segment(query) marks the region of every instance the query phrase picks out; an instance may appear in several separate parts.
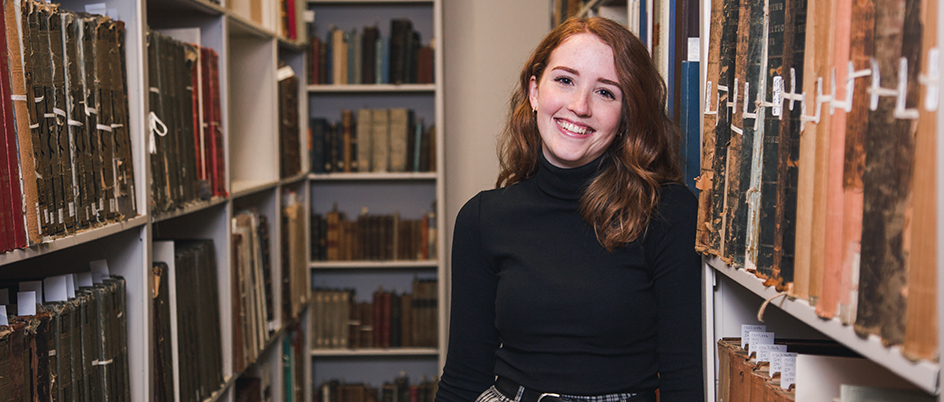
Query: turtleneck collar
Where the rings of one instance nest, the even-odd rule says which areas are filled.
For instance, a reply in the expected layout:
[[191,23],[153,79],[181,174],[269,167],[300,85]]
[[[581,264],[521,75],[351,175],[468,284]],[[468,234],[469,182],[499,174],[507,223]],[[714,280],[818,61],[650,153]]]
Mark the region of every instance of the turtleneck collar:
[[575,200],[579,199],[584,189],[595,176],[602,170],[606,157],[605,153],[596,159],[582,166],[574,168],[562,168],[555,166],[548,161],[542,152],[538,152],[539,156],[538,171],[534,177],[537,187],[543,192],[553,197],[568,200]]

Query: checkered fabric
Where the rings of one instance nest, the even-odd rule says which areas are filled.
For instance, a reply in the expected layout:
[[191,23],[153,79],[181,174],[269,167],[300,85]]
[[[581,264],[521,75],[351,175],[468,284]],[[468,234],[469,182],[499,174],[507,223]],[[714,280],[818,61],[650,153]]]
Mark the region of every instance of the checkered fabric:
[[[638,394],[633,393],[620,393],[595,396],[585,396],[567,395],[563,394],[558,398],[545,397],[543,402],[559,401],[574,402],[631,402],[630,398],[632,398]],[[480,395],[475,402],[518,402],[525,388],[519,387],[518,392],[514,399],[505,396],[493,386]]]

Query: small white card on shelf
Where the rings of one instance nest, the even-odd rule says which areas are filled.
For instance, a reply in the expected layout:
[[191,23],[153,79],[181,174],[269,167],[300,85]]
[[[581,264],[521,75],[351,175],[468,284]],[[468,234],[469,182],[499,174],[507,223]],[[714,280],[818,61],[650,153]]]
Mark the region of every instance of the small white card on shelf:
[[295,72],[294,71],[291,67],[286,65],[282,67],[277,70],[277,80],[280,81],[295,76]]
[[774,344],[775,336],[773,332],[762,332],[752,331],[749,335],[748,353],[748,357],[756,353],[759,349],[759,345],[770,345]]
[[791,353],[781,357],[781,389],[788,390],[796,381],[796,363],[797,353]]
[[76,287],[74,274],[69,274],[65,275],[66,280],[66,287],[69,299],[75,299],[75,293]]
[[17,307],[19,316],[31,316],[36,314],[36,303],[37,297],[36,292],[32,291],[17,292]]
[[771,354],[774,352],[786,352],[788,346],[784,345],[765,345],[763,344],[758,346],[757,357],[757,362],[771,362]]
[[5,305],[0,305],[0,325],[4,326],[8,326],[9,324],[6,307]]
[[783,367],[783,358],[791,356],[794,360],[797,354],[794,352],[775,352],[770,352],[770,362],[769,375],[772,379],[775,373],[782,373]]
[[44,287],[44,301],[48,303],[53,302],[65,302],[68,298],[68,293],[66,288],[67,284],[65,276],[54,276],[43,279]]
[[315,11],[313,10],[305,10],[304,15],[304,19],[306,23],[314,23],[315,21]]
[[76,275],[76,280],[78,288],[85,287],[92,287],[94,284],[91,272],[83,272]]
[[741,324],[741,348],[746,350],[749,342],[749,337],[750,332],[761,332],[766,331],[766,325],[753,325]]
[[9,289],[0,289],[0,305],[6,305],[10,304],[9,293]]
[[98,284],[102,283],[104,279],[106,279],[110,276],[106,260],[95,260],[90,262],[90,266],[92,273],[92,278],[94,283]]
[[19,283],[19,292],[27,292],[31,291],[35,293],[36,300],[42,300],[43,298],[42,281],[27,281]]

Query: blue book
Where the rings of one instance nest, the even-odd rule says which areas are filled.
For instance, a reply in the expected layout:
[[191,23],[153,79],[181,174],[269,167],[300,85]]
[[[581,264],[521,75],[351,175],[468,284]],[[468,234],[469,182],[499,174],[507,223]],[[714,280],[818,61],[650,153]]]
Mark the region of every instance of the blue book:
[[683,61],[681,66],[680,111],[680,117],[681,141],[679,149],[684,183],[694,191],[697,196],[699,191],[695,186],[695,178],[700,175],[701,138],[700,119],[700,105],[699,100],[700,96],[699,81],[699,61]]

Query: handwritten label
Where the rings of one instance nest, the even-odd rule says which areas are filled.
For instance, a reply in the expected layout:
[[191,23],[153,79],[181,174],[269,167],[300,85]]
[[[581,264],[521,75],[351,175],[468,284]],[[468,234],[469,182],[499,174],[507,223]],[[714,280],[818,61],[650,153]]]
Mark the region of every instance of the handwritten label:
[[36,314],[36,303],[37,297],[36,292],[32,291],[27,291],[23,292],[17,292],[17,305],[18,315],[23,316],[31,316]]
[[758,345],[757,354],[757,362],[771,362],[770,357],[773,352],[786,352],[788,346],[784,345]]
[[773,332],[750,332],[749,337],[748,352],[748,356],[754,355],[758,350],[760,345],[773,345],[775,336]]
[[761,332],[766,331],[766,325],[741,325],[741,348],[746,350],[749,340],[750,332]]
[[769,375],[772,379],[775,373],[782,373],[783,367],[783,358],[790,356],[796,356],[796,353],[792,352],[779,352],[775,351],[770,353],[770,362]]
[[788,353],[787,356],[783,356],[781,359],[781,388],[785,390],[789,389],[791,385],[795,384],[796,378],[796,361],[797,353]]

